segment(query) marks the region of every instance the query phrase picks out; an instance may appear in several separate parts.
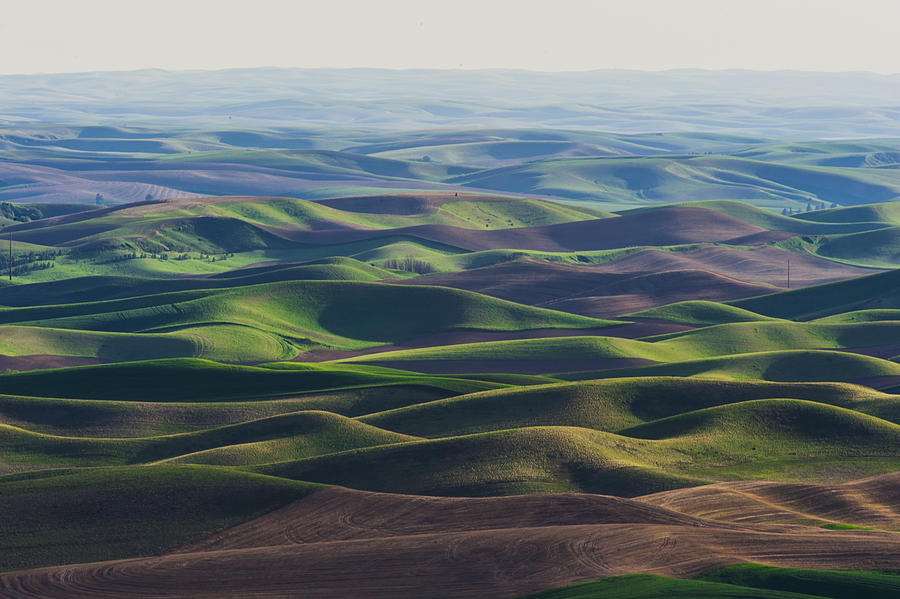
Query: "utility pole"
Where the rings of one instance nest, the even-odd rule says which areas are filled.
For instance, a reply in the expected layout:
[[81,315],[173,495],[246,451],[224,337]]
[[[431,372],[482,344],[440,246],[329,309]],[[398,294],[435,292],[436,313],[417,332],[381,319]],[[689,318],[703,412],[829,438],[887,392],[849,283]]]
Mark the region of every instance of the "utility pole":
[[9,265],[8,263],[9,269],[9,279],[11,282],[12,278],[12,234],[10,231],[9,236]]
[[788,256],[787,261],[787,288],[790,289],[790,259]]

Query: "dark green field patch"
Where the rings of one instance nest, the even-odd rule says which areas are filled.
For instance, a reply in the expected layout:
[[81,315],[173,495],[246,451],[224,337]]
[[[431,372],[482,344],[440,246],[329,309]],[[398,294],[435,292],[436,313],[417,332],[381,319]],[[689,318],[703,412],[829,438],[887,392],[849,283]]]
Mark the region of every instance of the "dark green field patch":
[[741,564],[720,569],[694,579],[679,579],[654,575],[629,575],[608,578],[550,590],[531,595],[523,599],[655,599],[663,597],[677,599],[727,598],[748,599],[892,599],[900,595],[900,578],[897,574],[861,571],[835,571],[783,568],[753,564]]
[[55,471],[0,477],[0,571],[41,566],[160,554],[195,539],[262,515],[314,492],[318,486],[223,469],[197,466],[158,466]]
[[389,374],[362,368],[294,364],[292,369],[229,365],[198,359],[171,359],[4,374],[0,374],[0,387],[8,394],[27,396],[124,401],[184,402],[285,398],[294,395],[367,387],[411,384],[434,387],[459,393],[502,387],[502,384],[447,377],[419,375],[413,373]]

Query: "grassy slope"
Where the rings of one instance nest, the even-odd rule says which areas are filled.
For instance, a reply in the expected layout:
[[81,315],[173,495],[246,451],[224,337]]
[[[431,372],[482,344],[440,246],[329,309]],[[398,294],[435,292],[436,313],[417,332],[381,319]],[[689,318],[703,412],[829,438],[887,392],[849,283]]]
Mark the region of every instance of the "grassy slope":
[[[0,395],[0,422],[31,431],[52,435],[121,438],[148,437],[194,431],[234,424],[305,410],[323,410],[344,416],[353,417],[435,400],[455,395],[455,391],[435,385],[438,379],[423,379],[419,384],[414,380],[409,383],[346,389],[330,392],[306,393],[285,399],[216,402],[203,400],[192,402],[170,402],[67,399]],[[473,386],[473,382],[458,380],[460,387]]]
[[99,358],[104,361],[125,361],[185,357],[192,357],[229,362],[240,362],[289,359],[297,354],[297,348],[275,335],[246,326],[223,325],[185,327],[174,332],[154,334],[99,332],[42,327],[0,326],[0,354],[11,356],[24,356],[42,354]]
[[877,230],[843,235],[831,236],[820,240],[816,243],[814,251],[817,255],[827,258],[858,265],[882,268],[896,268],[900,263],[900,226],[892,226]]
[[77,277],[51,282],[12,286],[0,290],[0,304],[9,307],[20,307],[96,301],[100,297],[106,300],[194,290],[229,288],[282,281],[311,280],[375,281],[393,278],[393,273],[350,258],[337,257],[299,265],[280,265],[263,269],[238,270],[225,277],[156,279],[144,277],[114,275]]
[[[734,356],[745,353],[808,349],[843,349],[896,343],[900,336],[900,322],[869,322],[846,324],[795,323],[769,319],[761,321],[727,323],[679,333],[634,340],[609,337],[566,337],[474,343],[387,352],[350,358],[345,362],[362,362],[472,359],[477,360],[528,359],[554,361],[579,359],[640,358],[663,362],[682,362],[686,360],[724,356]],[[714,316],[719,317],[723,311],[716,310]],[[727,316],[735,316],[725,309]]]
[[738,564],[709,573],[699,578],[705,581],[726,583],[760,589],[769,589],[783,592],[804,593],[835,599],[855,599],[860,596],[874,599],[886,599],[900,595],[900,574],[884,572],[830,571],[789,568],[782,568],[753,564]]
[[[819,220],[810,217],[818,212],[802,213],[796,217],[790,217],[743,202],[731,200],[705,200],[707,201],[682,202],[672,205],[679,206],[693,206],[713,209],[751,224],[770,230],[792,232],[805,235],[832,235],[852,233],[877,229],[889,226],[891,222],[878,219]],[[648,208],[638,208],[627,212],[639,212]],[[853,207],[845,210],[856,210],[864,207]],[[858,216],[864,216],[861,211]]]
[[654,599],[658,598],[679,599],[826,599],[822,596],[789,593],[765,589],[754,589],[732,584],[699,580],[684,580],[649,574],[639,574],[613,577],[590,582],[581,583],[530,595],[526,599]]
[[[555,204],[544,200],[494,197],[469,199],[461,198],[435,204],[420,211],[392,210],[389,202],[386,210],[354,210],[337,208],[322,203],[290,198],[249,199],[243,202],[216,203],[214,199],[204,206],[186,210],[159,213],[159,218],[182,217],[196,215],[236,218],[252,224],[302,230],[354,227],[385,229],[427,224],[449,225],[465,228],[490,229],[545,225],[612,216],[604,212]],[[436,194],[423,193],[418,197],[429,198]],[[371,204],[376,204],[380,199],[376,196],[371,198]],[[452,193],[436,196],[442,200]]]
[[809,199],[848,205],[890,200],[900,195],[900,188],[895,181],[873,170],[809,167],[775,164],[724,156],[676,156],[666,157],[560,159],[484,171],[459,177],[450,181],[483,188],[546,195],[575,199],[590,199],[632,204],[677,202],[686,197],[740,200],[762,206],[805,206]]
[[706,357],[754,352],[796,349],[838,349],[862,347],[895,343],[900,339],[900,323],[890,322],[865,322],[848,324],[816,323],[800,323],[768,320],[759,322],[742,322],[717,325],[674,334],[644,338],[648,341],[677,350],[684,356]]
[[561,328],[606,326],[611,322],[512,303],[471,292],[445,288],[422,286],[407,287],[373,283],[330,281],[296,281],[256,285],[233,289],[178,292],[121,300],[29,308],[0,309],[0,321],[44,327],[123,332],[160,332],[213,324],[237,324],[280,336],[300,347],[318,344],[339,347],[358,347],[405,340],[447,330],[471,329],[492,330],[515,330],[555,327]]
[[492,432],[475,435],[391,445],[257,467],[255,471],[271,475],[318,482],[339,481],[341,485],[370,490],[422,494],[451,495],[500,495],[530,492],[586,491],[631,496],[667,489],[699,484],[701,480],[666,472],[648,464],[654,461],[649,455],[662,455],[651,441],[629,440],[607,433],[572,427],[534,427]]
[[155,158],[156,162],[165,164],[170,167],[174,164],[182,165],[188,168],[193,164],[214,163],[225,164],[234,163],[308,173],[326,174],[332,177],[367,174],[390,178],[438,181],[454,173],[470,170],[465,168],[420,162],[413,162],[380,158],[342,152],[317,150],[278,150],[237,148],[224,150],[182,153],[168,156],[164,155]]
[[635,495],[712,480],[751,478],[816,481],[839,480],[894,470],[900,465],[900,426],[850,410],[808,401],[771,399],[745,402],[690,412],[613,434],[576,427],[529,427],[352,451],[315,458],[257,467],[257,472],[382,491],[457,495],[573,490],[623,495]]
[[741,300],[729,302],[730,305],[773,317],[800,320],[808,320],[855,310],[881,308],[894,308],[900,305],[900,269],[858,278]]
[[749,381],[758,380],[780,382],[832,382],[851,381],[872,377],[900,375],[900,364],[876,358],[849,353],[828,351],[793,350],[751,353],[638,367],[562,376],[561,378],[606,378],[656,376],[672,376],[714,378],[721,378],[739,381]]
[[256,475],[231,470],[192,466],[165,466],[66,470],[5,476],[0,477],[0,525],[5,532],[0,548],[0,571],[55,564],[85,562],[159,554],[193,540],[261,515],[315,491],[315,485]]
[[900,309],[872,309],[868,310],[859,310],[841,313],[818,319],[814,322],[834,324],[847,324],[867,322],[900,321]]
[[[254,465],[315,456],[365,447],[414,441],[418,438],[377,428],[352,419],[322,411],[304,411],[197,433],[155,440],[157,447],[148,447],[139,454],[140,459],[159,459],[163,456],[174,456],[161,458],[171,462],[231,466]],[[201,448],[191,451],[184,451],[190,446]]]
[[253,399],[274,399],[327,391],[376,386],[419,385],[462,393],[500,387],[504,384],[437,376],[421,376],[413,373],[387,372],[372,368],[354,368],[297,364],[291,369],[282,369],[229,365],[195,359],[174,359],[0,374],[0,386],[7,394],[46,397],[133,401],[170,402],[198,401],[213,402]]
[[527,599],[645,599],[651,597],[669,597],[674,599],[717,598],[764,599],[856,599],[860,597],[875,599],[889,599],[900,593],[900,576],[894,573],[847,571],[833,571],[784,568],[753,564],[742,564],[723,568],[690,580],[677,579],[652,575],[634,575],[614,577],[565,587],[530,595]]
[[[900,446],[900,426],[838,405],[896,417],[896,402],[883,395],[847,385],[772,385],[651,379],[567,384],[476,394],[375,414],[357,421],[302,405],[303,411],[181,434],[127,439],[66,437],[32,432],[11,426],[0,426],[0,457],[5,469],[34,469],[72,465],[119,465],[162,461],[256,467],[264,473],[375,490],[449,494],[489,494],[564,489],[611,493],[637,494],[736,476],[827,481],[831,476],[863,475],[895,468]],[[836,406],[801,400],[763,399],[786,395],[830,401]],[[420,435],[450,437],[419,442]],[[125,364],[105,369],[124,370]],[[298,364],[285,372],[300,371]]]
[[458,218],[465,227],[483,229],[539,226],[597,218],[608,218],[614,216],[610,213],[583,207],[568,206],[535,199],[507,200],[509,199],[488,200],[468,201],[462,200],[442,204],[440,210]]
[[353,228],[388,229],[427,224],[456,226],[461,228],[490,229],[546,225],[608,217],[613,215],[592,209],[565,206],[542,200],[495,197],[468,199],[464,196],[445,203],[438,201],[421,210],[356,211],[339,209],[317,202],[292,198],[247,198],[243,201],[215,198],[170,201],[147,208],[132,208],[127,205],[99,214],[82,215],[58,222],[36,223],[15,230],[16,240],[38,244],[115,249],[137,249],[150,252],[237,252],[263,248],[282,249],[298,246],[271,231],[287,231],[335,230]]
[[691,300],[666,305],[627,315],[630,317],[658,319],[687,324],[710,325],[743,322],[750,322],[770,320],[771,318],[725,304],[717,302],[698,300]]
[[339,415],[318,411],[304,411],[200,431],[155,437],[127,439],[64,437],[35,433],[6,425],[0,425],[0,464],[8,464],[7,469],[26,469],[71,466],[99,466],[141,464],[170,460],[177,462],[216,465],[251,465],[319,455],[363,447],[411,441],[415,438],[379,429]]
[[515,330],[554,327],[595,327],[610,324],[605,321],[511,303],[470,292],[436,287],[409,287],[351,282],[292,281],[233,288],[174,292],[116,300],[26,308],[0,309],[0,321],[29,325],[0,327],[0,354],[16,356],[38,354],[96,357],[106,361],[116,361],[179,357],[198,357],[229,362],[271,361],[291,358],[303,349],[318,346],[353,348],[400,341],[447,330],[473,329],[490,330]]
[[804,220],[826,223],[882,223],[892,225],[900,225],[900,205],[894,202],[875,203],[849,207],[815,211],[804,215]]
[[543,385],[527,388],[498,389],[432,401],[363,416],[361,421],[383,428],[416,436],[433,437],[469,434],[509,428],[552,425],[585,427],[608,432],[619,432],[627,428],[691,411],[733,403],[768,398],[789,398],[810,400],[865,412],[900,423],[897,398],[859,386],[835,383],[771,383],[755,381],[744,382],[656,377],[650,378],[615,379]]
[[426,348],[394,351],[348,358],[342,362],[414,361],[461,360],[533,360],[562,361],[578,359],[642,358],[659,361],[674,360],[679,356],[664,346],[623,338],[592,336],[580,336],[470,343]]

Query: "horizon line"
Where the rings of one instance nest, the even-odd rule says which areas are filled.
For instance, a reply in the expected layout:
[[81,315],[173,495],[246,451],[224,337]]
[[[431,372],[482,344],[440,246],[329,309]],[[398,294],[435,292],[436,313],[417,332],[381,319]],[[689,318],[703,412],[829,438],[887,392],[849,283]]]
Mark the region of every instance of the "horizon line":
[[316,71],[375,71],[398,72],[435,71],[465,73],[492,72],[513,72],[551,75],[556,74],[583,74],[607,72],[620,72],[650,74],[658,74],[684,72],[723,73],[730,73],[734,72],[775,74],[782,73],[796,73],[830,75],[871,75],[881,77],[900,77],[900,72],[889,73],[865,70],[848,70],[830,71],[786,68],[772,69],[733,67],[725,68],[679,67],[660,69],[649,69],[605,67],[586,69],[543,70],[514,67],[445,68],[441,67],[382,67],[360,66],[339,67],[329,66],[316,67],[306,66],[268,66],[248,66],[205,68],[186,68],[142,67],[130,69],[107,69],[68,71],[41,71],[0,73],[0,77],[111,74],[150,72],[179,73],[211,73],[231,71],[269,70]]

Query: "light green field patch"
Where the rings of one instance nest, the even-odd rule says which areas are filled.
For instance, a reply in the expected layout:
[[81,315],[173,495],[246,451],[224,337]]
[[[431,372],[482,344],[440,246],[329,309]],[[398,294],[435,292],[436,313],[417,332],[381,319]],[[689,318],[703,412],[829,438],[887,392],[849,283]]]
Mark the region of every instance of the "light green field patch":
[[659,376],[672,376],[727,379],[738,381],[810,382],[848,382],[875,377],[900,375],[900,364],[872,357],[849,353],[828,351],[794,350],[751,353],[622,369],[560,376],[571,379]]
[[698,300],[693,300],[674,303],[627,315],[628,317],[649,318],[665,320],[687,324],[708,325],[743,322],[774,320],[769,317],[717,302]]

